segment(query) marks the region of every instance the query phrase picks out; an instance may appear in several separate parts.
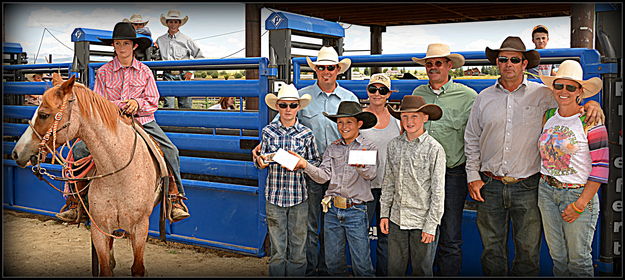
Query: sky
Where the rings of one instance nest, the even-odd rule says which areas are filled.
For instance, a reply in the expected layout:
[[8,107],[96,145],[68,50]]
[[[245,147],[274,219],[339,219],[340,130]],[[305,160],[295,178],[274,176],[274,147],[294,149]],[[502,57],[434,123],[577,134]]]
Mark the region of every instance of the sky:
[[[181,32],[193,38],[207,58],[245,57],[245,3],[176,3],[172,2],[102,3],[11,3],[3,2],[4,42],[19,42],[28,56],[28,62],[45,63],[44,57],[52,53],[53,63],[71,62],[74,45],[71,41],[71,34],[75,28],[86,28],[112,30],[116,23],[137,13],[150,20],[148,24],[154,40],[166,32],[167,28],[160,23],[160,14],[166,14],[169,9],[177,9],[189,17],[188,22],[180,28]],[[570,17],[557,17],[465,23],[435,24],[388,27],[382,35],[383,54],[412,53],[424,53],[429,43],[444,43],[449,44],[452,52],[469,51],[483,51],[485,47],[498,48],[507,36],[520,36],[528,49],[535,47],[531,41],[531,32],[533,27],[540,23],[549,27],[550,40],[547,48],[570,48]],[[369,27],[340,23],[345,29],[345,50],[368,50],[370,46],[370,34]],[[261,56],[268,57],[268,42],[269,34],[265,32],[265,21],[273,11],[263,8],[261,14]],[[296,50],[295,54],[315,56],[317,52],[310,50]],[[346,52],[345,55],[362,55],[370,52]],[[321,43],[315,39],[303,38],[299,41]]]

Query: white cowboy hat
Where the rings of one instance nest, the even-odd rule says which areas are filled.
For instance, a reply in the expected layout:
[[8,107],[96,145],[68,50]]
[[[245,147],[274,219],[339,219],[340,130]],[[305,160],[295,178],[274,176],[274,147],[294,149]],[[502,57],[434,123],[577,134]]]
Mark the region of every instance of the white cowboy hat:
[[454,69],[460,67],[464,65],[465,59],[461,54],[451,54],[449,46],[445,44],[439,43],[432,43],[434,44],[429,44],[427,50],[425,58],[420,58],[412,57],[412,60],[418,64],[425,65],[426,59],[433,58],[439,58],[444,57],[450,59],[452,62],[452,68]]
[[599,77],[594,77],[584,81],[583,78],[583,70],[581,66],[577,61],[571,60],[565,60],[560,66],[555,76],[545,76],[541,75],[540,78],[547,87],[553,90],[553,84],[555,80],[560,79],[566,79],[574,81],[579,83],[582,87],[583,91],[581,97],[581,99],[591,97],[598,93],[602,88],[602,81]]
[[376,83],[382,84],[385,86],[390,90],[391,86],[391,80],[389,76],[384,73],[376,73],[371,76],[367,86]]
[[124,17],[123,22],[128,22],[138,24],[146,24],[150,21],[146,19],[144,20],[140,14],[134,14],[132,15],[131,15],[130,19],[125,18]]
[[162,24],[162,25],[167,26],[166,21],[166,20],[170,19],[174,19],[181,20],[181,25],[179,26],[183,26],[188,20],[188,16],[184,16],[184,19],[181,12],[177,10],[169,10],[166,15],[161,14],[160,20]]
[[292,84],[288,84],[283,86],[279,90],[277,95],[275,95],[270,93],[265,96],[265,102],[268,107],[276,111],[279,111],[276,107],[277,101],[282,100],[298,100],[301,108],[305,108],[310,102],[312,98],[309,94],[305,94],[300,97],[297,88]]
[[340,67],[339,73],[343,73],[348,70],[351,64],[351,59],[345,58],[340,61],[338,59],[338,54],[333,47],[329,47],[323,46],[319,51],[316,61],[312,62],[310,58],[306,56],[307,63],[312,69],[316,69],[315,65],[334,65],[338,64]]

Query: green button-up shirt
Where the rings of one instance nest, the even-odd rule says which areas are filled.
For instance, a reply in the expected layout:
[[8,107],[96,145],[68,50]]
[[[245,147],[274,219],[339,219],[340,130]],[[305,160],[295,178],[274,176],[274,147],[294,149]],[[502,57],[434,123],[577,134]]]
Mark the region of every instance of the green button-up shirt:
[[428,84],[417,87],[412,94],[423,97],[427,103],[439,105],[443,112],[441,119],[434,121],[429,121],[425,123],[425,128],[429,135],[433,137],[443,146],[446,156],[446,165],[449,169],[465,163],[466,159],[464,151],[464,137],[465,129],[470,113],[472,106],[477,95],[476,91],[460,83],[456,83],[450,78],[448,82],[442,86],[440,94],[436,94]]

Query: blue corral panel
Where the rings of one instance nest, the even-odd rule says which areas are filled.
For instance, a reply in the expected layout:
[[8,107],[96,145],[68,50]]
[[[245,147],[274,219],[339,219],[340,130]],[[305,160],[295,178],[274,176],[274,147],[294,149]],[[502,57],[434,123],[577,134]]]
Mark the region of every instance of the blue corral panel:
[[12,42],[3,42],[3,53],[8,54],[19,54],[23,52],[23,48],[22,48],[21,44]]
[[181,171],[184,173],[188,173],[236,178],[249,179],[253,180],[258,179],[258,170],[252,162],[231,160],[198,158],[192,157],[180,156]]
[[197,127],[216,128],[252,129],[258,129],[257,118],[258,120],[258,113],[252,112],[241,112],[243,113],[225,112],[197,111],[160,110],[155,113],[156,120],[159,125],[164,126]]
[[185,133],[166,133],[166,134],[178,149],[204,151],[211,151],[222,152],[251,154],[251,149],[240,149],[240,140],[258,140],[258,137],[227,136],[219,135],[189,134]]
[[18,95],[23,95],[27,94],[32,95],[40,95],[44,93],[48,89],[52,87],[52,82],[44,82],[3,82],[3,94]]
[[[98,38],[108,39],[112,38],[112,31],[108,30],[104,30],[85,28],[77,28],[72,32],[71,39],[72,42],[89,42],[97,44],[103,44]],[[137,33],[137,37],[144,37],[150,39],[150,42],[152,42],[152,38],[146,35]]]
[[266,30],[288,29],[312,33],[332,36],[337,37],[344,37],[345,33],[344,28],[336,22],[332,22],[316,18],[283,12],[275,12],[269,15],[265,23]]
[[223,81],[158,81],[156,82],[160,96],[204,96],[211,95],[215,93],[219,93],[219,96],[230,97],[258,97],[259,93],[258,87],[259,85],[259,80],[225,80]]

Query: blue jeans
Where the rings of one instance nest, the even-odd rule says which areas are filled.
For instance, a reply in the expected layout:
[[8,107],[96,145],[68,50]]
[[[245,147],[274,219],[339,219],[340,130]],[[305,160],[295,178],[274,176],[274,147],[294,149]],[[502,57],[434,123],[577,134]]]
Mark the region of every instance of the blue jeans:
[[307,265],[306,272],[306,276],[327,275],[327,267],[325,262],[324,245],[324,214],[321,210],[321,201],[328,187],[328,183],[324,184],[319,184],[315,182],[306,175],[305,177],[307,186],[308,202],[308,215],[306,249]]
[[508,276],[508,231],[511,220],[512,225],[515,257],[512,263],[511,276],[538,276],[540,270],[539,263],[541,236],[542,229],[540,212],[538,206],[538,192],[539,172],[529,178],[513,184],[505,184],[481,174],[482,180],[486,183],[481,190],[481,196],[486,201],[477,203],[477,223],[484,249],[481,258],[481,263],[483,271],[486,276]]
[[580,216],[572,223],[565,222],[562,218],[561,214],[567,206],[577,200],[583,191],[583,188],[575,189],[558,189],[549,185],[541,178],[539,187],[538,198],[538,204],[541,212],[546,241],[553,261],[553,272],[554,276],[563,277],[594,277],[594,271],[591,252],[592,252],[592,242],[599,214],[599,201],[597,193],[588,204]]
[[370,227],[373,227],[373,221],[375,221],[375,226],[377,229],[377,238],[376,257],[377,261],[375,267],[375,272],[376,276],[388,276],[388,262],[387,258],[388,254],[388,235],[381,232],[379,225],[380,223],[380,204],[381,188],[372,188],[371,191],[375,199],[366,203],[367,207],[367,214]]
[[[178,102],[176,102],[176,97],[173,96],[169,96],[164,98],[164,103],[163,108],[168,108],[175,109],[176,107],[176,103],[178,104],[178,108],[181,109],[191,109],[192,107],[192,98],[190,97],[177,97],[178,98]],[[183,79],[181,75],[174,75],[170,73],[165,72],[163,75],[164,76],[164,80],[171,81],[182,81]]]
[[462,221],[465,201],[468,192],[465,165],[463,164],[453,168],[447,168],[445,176],[445,191],[444,212],[440,226],[440,234],[438,246],[435,259],[435,264],[438,268],[437,275],[444,276],[456,276],[460,274],[462,263],[462,252],[461,247],[463,242],[462,237]]
[[354,276],[374,276],[370,253],[370,244],[368,236],[368,231],[367,208],[365,204],[355,205],[346,209],[342,209],[336,208],[331,202],[331,207],[325,215],[325,225],[324,229],[325,243],[326,263],[329,275],[334,276],[346,276],[347,272],[345,264],[346,259],[345,254],[346,240],[348,245],[352,264],[352,269]]
[[307,228],[306,224],[308,211],[308,204],[306,200],[301,203],[290,207],[282,207],[266,202],[266,216],[269,235],[271,243],[271,254],[269,262],[269,276],[305,276],[306,268],[306,253],[305,251]]
[[388,261],[389,265],[388,270],[390,276],[402,277],[406,275],[409,261],[412,266],[412,276],[433,276],[433,266],[437,245],[439,238],[439,229],[437,229],[434,241],[426,244],[421,242],[422,236],[422,229],[403,230],[396,224],[389,220],[389,252]]

